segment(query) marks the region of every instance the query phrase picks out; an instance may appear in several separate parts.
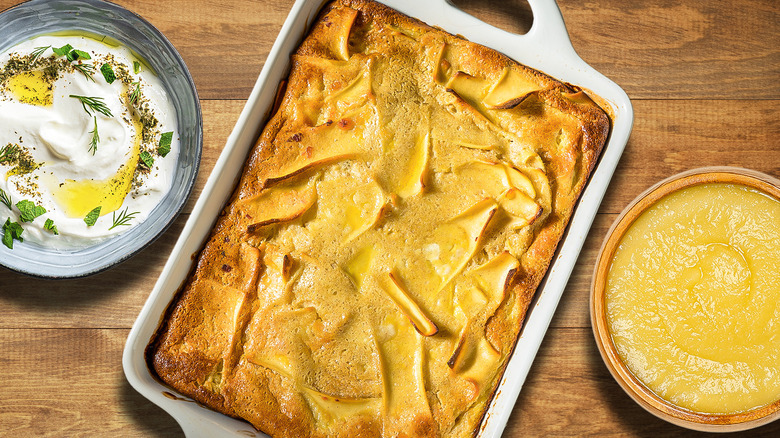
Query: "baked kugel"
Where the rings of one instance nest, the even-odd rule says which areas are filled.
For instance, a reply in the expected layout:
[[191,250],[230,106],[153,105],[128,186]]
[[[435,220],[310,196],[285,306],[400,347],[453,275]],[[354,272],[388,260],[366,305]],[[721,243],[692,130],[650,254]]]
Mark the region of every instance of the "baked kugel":
[[607,115],[581,90],[519,64],[495,51],[444,32],[369,0],[340,0],[327,4],[293,57],[290,74],[278,106],[250,155],[236,189],[147,350],[148,362],[159,378],[174,389],[221,413],[246,420],[273,437],[470,437],[476,433],[518,337],[530,301],[546,271],[574,207],[607,136],[610,124]]

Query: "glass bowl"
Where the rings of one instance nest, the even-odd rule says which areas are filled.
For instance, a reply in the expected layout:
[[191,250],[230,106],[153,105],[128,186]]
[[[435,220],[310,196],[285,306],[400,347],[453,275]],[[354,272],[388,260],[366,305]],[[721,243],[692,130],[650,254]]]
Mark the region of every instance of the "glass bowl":
[[110,37],[120,42],[145,60],[158,76],[175,107],[181,148],[170,191],[153,210],[145,221],[127,231],[85,248],[73,249],[50,249],[35,244],[17,243],[14,249],[0,253],[0,265],[31,276],[50,278],[70,278],[87,276],[103,271],[129,258],[151,243],[165,231],[182,209],[193,188],[198,170],[202,148],[202,119],[200,105],[193,80],[184,62],[174,47],[154,26],[138,15],[114,4],[98,0],[32,0],[0,12],[0,52],[39,35],[72,30]]

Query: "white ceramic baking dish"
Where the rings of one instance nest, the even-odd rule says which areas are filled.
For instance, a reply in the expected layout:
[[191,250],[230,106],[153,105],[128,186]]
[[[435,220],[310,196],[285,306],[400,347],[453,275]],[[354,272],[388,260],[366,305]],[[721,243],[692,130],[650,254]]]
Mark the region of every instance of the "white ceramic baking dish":
[[[538,290],[519,340],[480,429],[479,438],[500,436],[553,315],[631,131],[633,112],[629,99],[621,88],[581,60],[572,47],[560,12],[554,0],[529,0],[534,17],[530,31],[524,35],[513,34],[487,24],[459,10],[445,0],[379,0],[398,11],[501,52],[520,62],[560,80],[580,86],[608,107],[613,125],[606,147],[578,204],[570,224],[549,271]],[[265,436],[250,425],[204,408],[161,384],[151,376],[143,352],[174,295],[191,269],[192,255],[199,251],[222,208],[232,192],[249,151],[253,146],[270,112],[279,82],[286,77],[289,67],[289,56],[296,48],[323,4],[324,0],[298,0],[293,6],[272,49],[243,111],[159,278],[130,333],[124,350],[123,365],[126,376],[133,387],[176,419],[188,437],[243,436]]]

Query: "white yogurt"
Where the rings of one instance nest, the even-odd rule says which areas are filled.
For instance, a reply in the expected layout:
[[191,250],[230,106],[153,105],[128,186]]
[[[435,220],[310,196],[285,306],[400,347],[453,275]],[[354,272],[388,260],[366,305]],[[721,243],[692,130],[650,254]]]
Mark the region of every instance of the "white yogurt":
[[[170,189],[179,152],[179,142],[175,110],[160,81],[145,65],[140,64],[140,73],[134,73],[134,61],[141,61],[124,47],[117,47],[83,36],[40,36],[15,46],[0,55],[0,69],[5,69],[6,77],[0,84],[0,151],[7,146],[23,150],[27,161],[32,160],[35,166],[19,166],[19,161],[0,163],[0,187],[11,197],[12,209],[0,203],[0,222],[8,218],[23,225],[23,240],[53,248],[85,247],[128,230],[144,221]],[[47,93],[30,91],[28,86],[45,84],[42,69],[53,64],[50,70],[59,70],[58,78],[51,82],[51,104],[42,105],[36,100]],[[45,208],[47,212],[31,222],[22,222],[16,202],[28,200]],[[51,50],[67,45],[90,54],[91,60],[70,61]],[[100,98],[110,111],[111,116],[83,107],[82,101],[70,95]],[[8,74],[16,59],[28,59],[35,49],[50,46],[34,63],[13,70],[16,74]],[[163,157],[158,151],[161,133],[173,132],[170,152]],[[118,79],[109,84],[99,69],[105,62],[110,64]],[[91,81],[82,72],[69,67],[80,63],[95,66]],[[88,212],[100,205],[100,218],[90,227],[84,219]],[[146,151],[155,161],[149,169],[139,161],[140,151]],[[123,211],[135,214],[123,225],[117,225],[110,229]],[[59,236],[44,228],[47,219],[54,220]],[[142,97],[132,103],[131,94],[137,81]],[[154,117],[158,123],[153,128],[148,116]],[[98,139],[94,134],[96,124]],[[30,74],[24,70],[39,72]]]

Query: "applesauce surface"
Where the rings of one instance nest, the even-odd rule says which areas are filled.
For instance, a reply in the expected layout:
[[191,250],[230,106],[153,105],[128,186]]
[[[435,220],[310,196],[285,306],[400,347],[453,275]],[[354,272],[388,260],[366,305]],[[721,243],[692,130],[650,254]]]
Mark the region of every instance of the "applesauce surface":
[[606,302],[608,326],[618,353],[631,372],[646,386],[661,397],[679,406],[696,412],[724,414],[742,412],[770,404],[780,398],[780,269],[780,201],[762,192],[741,185],[714,183],[688,187],[667,195],[638,217],[625,234],[616,251],[607,277]]

